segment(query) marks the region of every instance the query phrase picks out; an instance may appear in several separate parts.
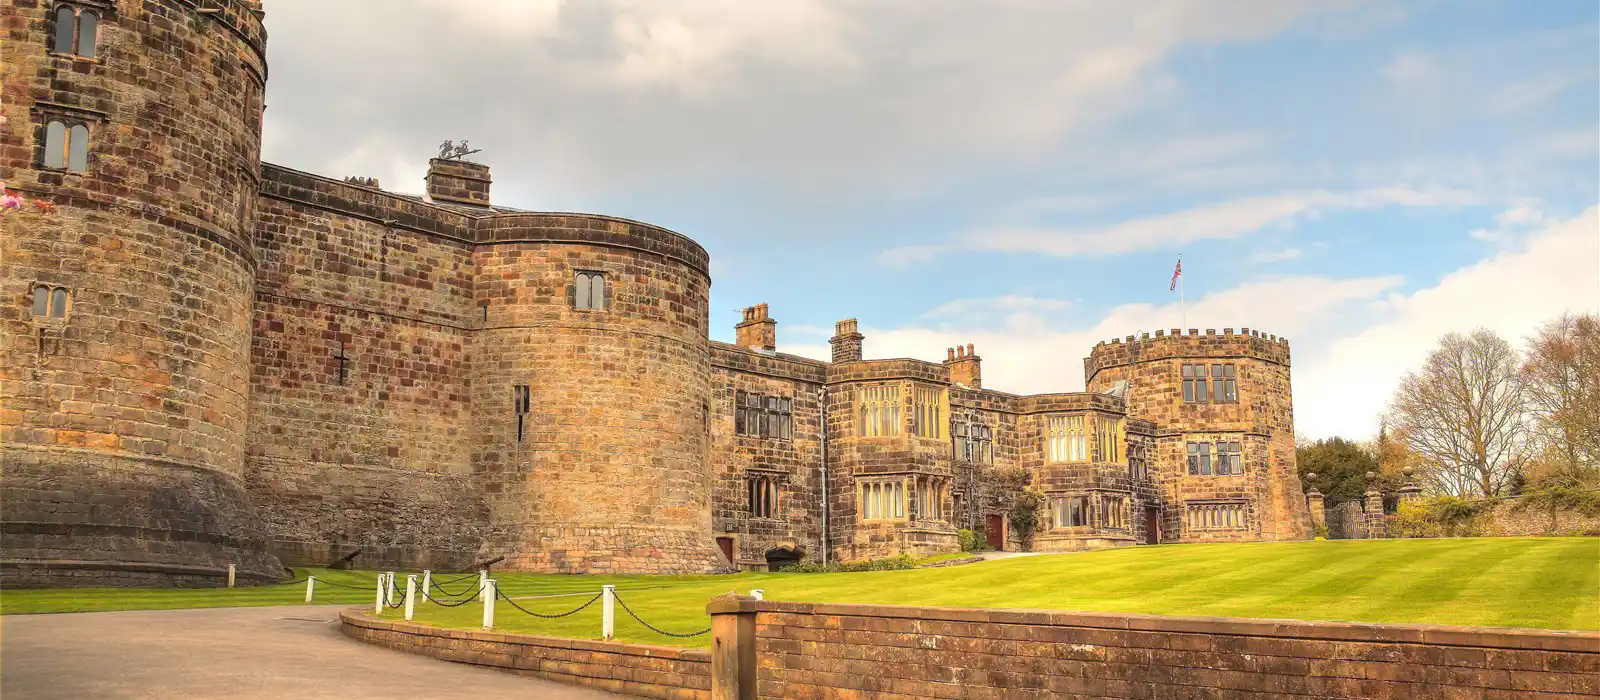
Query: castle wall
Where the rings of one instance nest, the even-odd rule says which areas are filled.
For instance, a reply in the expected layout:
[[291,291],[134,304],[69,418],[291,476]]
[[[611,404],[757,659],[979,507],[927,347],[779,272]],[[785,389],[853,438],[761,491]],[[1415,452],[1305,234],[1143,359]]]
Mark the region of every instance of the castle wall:
[[[711,458],[715,480],[713,494],[713,530],[717,536],[733,539],[734,563],[743,569],[766,567],[769,552],[790,552],[811,561],[822,561],[823,479],[820,390],[826,373],[823,363],[794,357],[763,354],[722,343],[711,343]],[[738,391],[788,398],[792,401],[792,433],[788,439],[737,434],[735,401]],[[772,477],[777,482],[778,502],[770,517],[758,517],[751,509],[748,484],[756,476]]]
[[[493,528],[482,554],[507,557],[506,566],[519,570],[596,573],[682,573],[727,569],[711,535],[710,369],[706,324],[709,284],[704,250],[676,233],[624,220],[577,215],[504,214],[481,220],[473,259],[476,300],[486,305],[488,322],[473,336],[474,477],[484,490]],[[603,273],[607,282],[604,309],[575,308],[575,276],[580,271]],[[522,441],[517,440],[513,398],[518,385],[529,386],[531,398]]]
[[248,485],[272,539],[272,550],[290,565],[323,565],[359,548],[356,567],[468,568],[475,560],[487,518],[471,478],[470,335],[476,324],[470,245],[446,234],[471,220],[440,209],[427,211],[432,225],[421,231],[396,225],[411,203],[388,194],[270,166],[260,205],[255,244],[260,263],[254,307]]
[[[54,212],[31,206],[0,218],[0,300],[0,474],[5,559],[0,581],[5,586],[166,583],[221,585],[227,564],[236,563],[245,582],[278,578],[278,562],[263,551],[243,485],[250,342],[250,305],[256,262],[250,246],[248,209],[239,206],[256,187],[260,92],[265,71],[263,26],[249,3],[218,2],[219,13],[201,16],[180,0],[146,2],[84,5],[101,13],[93,58],[55,53],[47,48],[55,22],[51,3],[12,3],[4,8],[8,36],[0,50],[0,81],[7,89],[4,111],[9,124],[0,134],[0,180],[26,198],[54,206]],[[46,168],[44,142],[50,120],[87,129],[86,169]],[[33,288],[41,284],[69,291],[72,301],[62,318],[37,318],[30,309]]]
[[[1163,493],[1162,541],[1223,541],[1245,539],[1303,539],[1309,536],[1309,518],[1295,469],[1288,341],[1258,333],[1225,331],[1219,335],[1215,331],[1149,335],[1097,345],[1085,362],[1088,391],[1107,392],[1119,381],[1128,381],[1128,414],[1153,421],[1159,426],[1154,468]],[[1235,365],[1238,399],[1236,403],[1184,403],[1180,368],[1189,361]],[[1244,476],[1190,476],[1186,469],[1186,443],[1211,442],[1225,437],[1243,443]],[[1243,528],[1209,528],[1204,532],[1189,531],[1186,513],[1193,500],[1247,500],[1248,518]]]

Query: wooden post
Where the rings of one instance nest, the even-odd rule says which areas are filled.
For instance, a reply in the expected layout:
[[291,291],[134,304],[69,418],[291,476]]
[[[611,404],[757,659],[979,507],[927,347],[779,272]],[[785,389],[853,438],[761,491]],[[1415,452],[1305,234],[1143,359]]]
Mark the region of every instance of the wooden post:
[[712,617],[711,680],[711,700],[756,700],[756,659],[755,636],[756,617],[761,601],[755,598],[728,593],[712,599],[706,608]]
[[494,616],[494,607],[496,595],[496,583],[494,579],[484,579],[483,598],[483,613],[482,628],[485,630],[491,630],[493,626]]
[[602,585],[602,639],[609,640],[614,637],[614,621],[615,585]]

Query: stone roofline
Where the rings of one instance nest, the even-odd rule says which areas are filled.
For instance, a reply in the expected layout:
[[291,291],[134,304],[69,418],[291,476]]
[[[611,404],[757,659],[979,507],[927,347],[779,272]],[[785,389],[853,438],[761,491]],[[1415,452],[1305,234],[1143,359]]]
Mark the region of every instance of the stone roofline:
[[1185,358],[1248,358],[1284,366],[1290,366],[1290,347],[1288,339],[1246,328],[1239,329],[1225,328],[1220,334],[1214,329],[1206,329],[1203,334],[1198,329],[1163,331],[1133,335],[1098,343],[1084,361],[1086,384],[1091,383],[1098,372],[1103,369],[1150,361]]
[[482,209],[435,203],[274,164],[262,162],[262,196],[321,209],[399,229],[442,238],[474,246],[519,243],[567,243],[615,247],[653,253],[682,262],[709,278],[709,253],[692,238],[663,227],[615,216],[581,213]]

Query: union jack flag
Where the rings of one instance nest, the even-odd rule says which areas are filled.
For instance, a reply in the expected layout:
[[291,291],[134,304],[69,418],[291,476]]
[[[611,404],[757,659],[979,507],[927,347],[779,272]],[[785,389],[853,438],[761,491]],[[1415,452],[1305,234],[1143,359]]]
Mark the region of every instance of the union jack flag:
[[1179,258],[1171,280],[1169,291],[1174,291],[1176,289],[1179,278],[1182,274],[1181,257]]

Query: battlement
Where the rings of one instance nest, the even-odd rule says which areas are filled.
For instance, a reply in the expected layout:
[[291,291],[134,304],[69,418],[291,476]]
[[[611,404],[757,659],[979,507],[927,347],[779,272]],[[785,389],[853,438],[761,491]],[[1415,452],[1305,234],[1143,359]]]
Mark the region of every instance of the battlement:
[[1226,328],[1219,334],[1216,329],[1206,329],[1203,334],[1199,329],[1160,331],[1131,335],[1098,343],[1085,360],[1085,378],[1090,381],[1100,369],[1156,360],[1195,357],[1214,358],[1244,357],[1286,366],[1290,364],[1289,339],[1246,328],[1238,329]]

